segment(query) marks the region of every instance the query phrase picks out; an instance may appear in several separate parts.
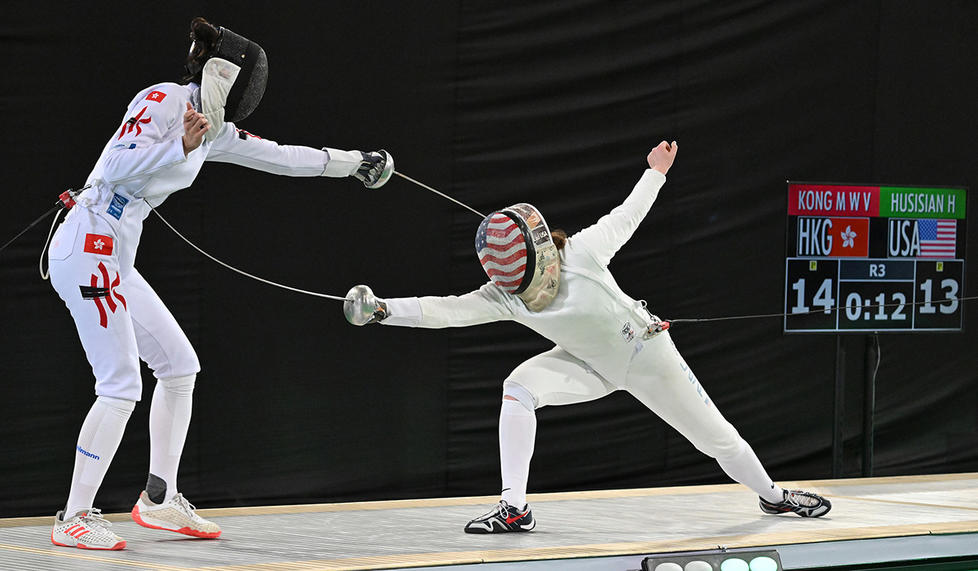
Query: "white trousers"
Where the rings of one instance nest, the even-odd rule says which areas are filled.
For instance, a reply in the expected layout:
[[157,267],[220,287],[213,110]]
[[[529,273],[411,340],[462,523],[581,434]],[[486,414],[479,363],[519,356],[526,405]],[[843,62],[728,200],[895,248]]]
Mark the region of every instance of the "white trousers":
[[117,242],[110,226],[95,216],[81,222],[63,222],[55,234],[49,254],[50,278],[53,286],[70,311],[95,379],[95,391],[97,395],[139,402],[142,393],[139,359],[145,361],[159,380],[195,374],[200,370],[198,358],[188,339],[160,298],[135,268],[120,267],[119,252],[123,246]]
[[536,407],[572,404],[598,399],[616,390],[626,390],[653,412],[678,431],[700,451],[715,459],[732,458],[740,454],[746,444],[735,428],[722,416],[679,353],[666,331],[648,340],[642,342],[642,350],[635,355],[624,379],[607,380],[592,369],[584,362],[558,347],[528,359],[514,370],[506,381],[520,385],[533,396]]

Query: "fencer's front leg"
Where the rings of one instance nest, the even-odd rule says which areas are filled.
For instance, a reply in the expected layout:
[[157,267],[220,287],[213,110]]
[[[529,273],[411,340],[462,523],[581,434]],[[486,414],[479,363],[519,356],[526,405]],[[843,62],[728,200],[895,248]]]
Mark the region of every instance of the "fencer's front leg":
[[354,325],[361,326],[382,321],[390,315],[385,301],[377,298],[369,287],[365,285],[357,285],[350,289],[346,296],[343,307],[344,314],[348,322]]

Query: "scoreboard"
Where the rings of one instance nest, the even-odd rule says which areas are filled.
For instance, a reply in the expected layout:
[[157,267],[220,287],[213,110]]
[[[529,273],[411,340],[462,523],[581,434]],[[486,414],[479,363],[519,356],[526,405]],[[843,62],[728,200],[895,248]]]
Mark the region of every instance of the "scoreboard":
[[784,333],[811,333],[961,331],[963,327],[963,309],[959,300],[964,294],[967,189],[956,187],[912,187],[798,183],[789,181],[786,243],[784,321]]

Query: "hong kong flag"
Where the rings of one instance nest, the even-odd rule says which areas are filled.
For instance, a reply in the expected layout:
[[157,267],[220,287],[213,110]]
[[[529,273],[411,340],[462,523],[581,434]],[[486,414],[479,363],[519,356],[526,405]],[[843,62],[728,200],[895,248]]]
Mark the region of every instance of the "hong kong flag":
[[831,218],[832,226],[828,233],[832,240],[832,246],[829,255],[833,257],[868,257],[869,243],[869,218]]
[[148,100],[158,102],[162,102],[166,96],[165,92],[157,91],[151,91],[145,99]]
[[86,234],[84,246],[84,251],[90,253],[104,255],[111,255],[113,250],[113,238],[105,235],[91,234]]

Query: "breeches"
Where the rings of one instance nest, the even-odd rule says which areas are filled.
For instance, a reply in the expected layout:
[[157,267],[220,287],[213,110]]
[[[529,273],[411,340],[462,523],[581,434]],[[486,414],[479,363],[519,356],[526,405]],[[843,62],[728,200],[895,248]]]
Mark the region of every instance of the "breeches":
[[598,399],[616,390],[626,390],[653,412],[678,431],[702,452],[714,458],[728,458],[739,454],[744,444],[738,432],[718,411],[692,371],[679,354],[666,331],[643,343],[643,349],[635,355],[624,379],[612,381],[603,377],[584,362],[558,347],[528,359],[513,371],[504,384],[515,383],[532,395],[536,407],[573,404]]
[[96,395],[138,401],[142,393],[139,360],[145,361],[159,380],[198,373],[200,368],[196,353],[181,328],[155,292],[135,268],[120,269],[117,243],[108,225],[103,222],[94,225],[65,222],[57,230],[49,254],[51,283],[70,311],[96,381]]

